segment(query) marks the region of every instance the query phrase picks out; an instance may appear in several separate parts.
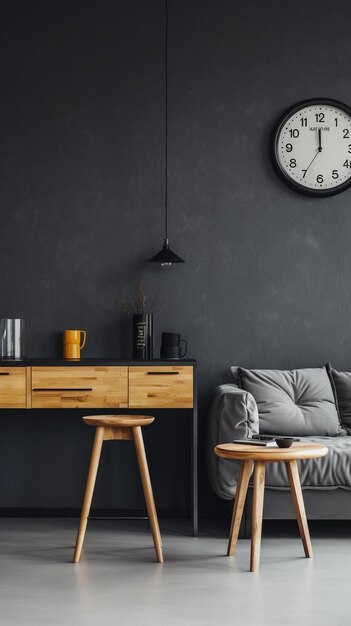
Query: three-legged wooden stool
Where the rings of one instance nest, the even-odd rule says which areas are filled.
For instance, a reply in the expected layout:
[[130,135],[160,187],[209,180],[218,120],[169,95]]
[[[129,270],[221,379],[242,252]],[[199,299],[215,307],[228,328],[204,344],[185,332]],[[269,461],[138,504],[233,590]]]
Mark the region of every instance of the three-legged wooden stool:
[[162,544],[156,509],[153,496],[152,488],[144,446],[141,427],[149,425],[154,421],[154,417],[137,415],[123,416],[104,415],[106,416],[93,416],[83,417],[83,421],[88,425],[95,426],[96,431],[84,497],[74,556],[74,563],[79,562],[83,545],[94,489],[101,452],[103,442],[107,440],[134,440],[144,494],[150,523],[157,561],[163,564]]

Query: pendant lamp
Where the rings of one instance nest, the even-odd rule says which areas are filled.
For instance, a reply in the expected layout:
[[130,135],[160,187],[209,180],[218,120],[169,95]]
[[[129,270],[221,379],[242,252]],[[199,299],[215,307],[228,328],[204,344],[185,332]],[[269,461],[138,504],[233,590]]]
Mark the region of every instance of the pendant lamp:
[[165,57],[164,70],[165,74],[164,78],[165,92],[165,182],[164,186],[165,192],[165,237],[162,250],[150,259],[149,262],[153,262],[161,264],[161,266],[170,266],[174,263],[182,263],[185,261],[170,249],[168,237],[168,1],[165,0],[165,47],[164,45]]

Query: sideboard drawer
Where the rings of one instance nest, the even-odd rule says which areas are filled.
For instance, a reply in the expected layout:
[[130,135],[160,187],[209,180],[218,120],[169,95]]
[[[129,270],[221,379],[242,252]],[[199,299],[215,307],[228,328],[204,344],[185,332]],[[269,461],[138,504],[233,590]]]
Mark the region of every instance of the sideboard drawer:
[[128,408],[128,368],[120,366],[72,366],[46,367],[32,366],[32,408]]
[[193,408],[193,368],[190,366],[151,366],[148,367],[134,366],[129,368],[129,408]]
[[26,408],[26,367],[0,367],[0,408]]

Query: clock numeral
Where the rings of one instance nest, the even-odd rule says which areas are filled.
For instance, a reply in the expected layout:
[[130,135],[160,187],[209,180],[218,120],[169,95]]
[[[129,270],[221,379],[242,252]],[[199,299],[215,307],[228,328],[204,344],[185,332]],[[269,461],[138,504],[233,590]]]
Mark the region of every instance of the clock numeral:
[[334,179],[338,179],[339,177],[338,170],[333,170],[332,173],[332,178]]
[[316,179],[318,183],[321,183],[319,184],[323,183],[323,175],[319,174],[321,175],[317,175]]
[[295,168],[296,166],[296,159],[292,159],[294,158],[290,159],[290,163],[289,164],[291,168]]
[[303,178],[305,178],[307,171],[307,169],[303,170],[302,169],[303,174]]
[[303,118],[301,118],[301,126],[303,127],[307,127],[307,118],[305,117]]
[[323,113],[316,113],[315,116],[316,122],[320,122],[321,123],[325,122],[325,114]]
[[295,138],[299,137],[299,130],[295,128],[296,129],[292,129],[288,132],[290,133],[290,137],[294,137]]
[[348,153],[351,153],[351,144],[349,144],[348,147]]
[[343,137],[344,139],[348,139],[349,137],[349,130],[347,129],[343,129]]
[[291,143],[287,143],[286,146],[286,152],[291,152],[293,149],[293,147]]
[[335,123],[336,128],[338,125],[338,118],[336,118],[334,119]]
[[344,163],[343,162],[343,166],[347,168],[351,168],[351,160],[346,159]]

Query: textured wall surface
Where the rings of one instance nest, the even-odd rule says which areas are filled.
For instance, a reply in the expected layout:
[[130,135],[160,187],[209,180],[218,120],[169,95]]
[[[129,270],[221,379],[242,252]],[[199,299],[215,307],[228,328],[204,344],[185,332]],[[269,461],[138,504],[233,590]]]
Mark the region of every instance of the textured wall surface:
[[[351,315],[351,190],[331,198],[315,199],[296,194],[280,181],[271,167],[267,148],[272,125],[283,110],[300,99],[323,96],[351,103],[350,60],[351,7],[348,0],[331,3],[326,0],[298,2],[210,0],[169,0],[169,192],[171,245],[187,262],[164,270],[145,263],[162,245],[164,104],[163,83],[163,0],[3,1],[1,5],[1,140],[0,317],[22,316],[28,321],[29,356],[60,356],[59,333],[65,328],[83,327],[89,332],[85,356],[119,356],[128,353],[126,317],[120,305],[126,285],[134,285],[142,278],[151,294],[159,290],[169,304],[156,318],[157,330],[181,331],[189,340],[189,355],[199,360],[200,431],[203,448],[208,402],[215,386],[229,377],[229,364],[278,368],[320,365],[329,359],[336,368],[351,368]],[[91,438],[77,414],[1,413],[1,506],[79,506]],[[178,463],[186,480],[183,449],[187,435],[186,419],[177,424],[168,417],[148,437],[160,508],[183,506],[185,495],[174,484]],[[132,506],[141,502],[127,448],[106,454],[97,502],[101,506]],[[223,505],[210,492],[202,459],[200,463],[201,509],[206,516],[218,513]],[[171,469],[164,471],[169,456],[157,452],[157,441],[176,440]],[[131,480],[120,480],[121,472],[131,473]]]

